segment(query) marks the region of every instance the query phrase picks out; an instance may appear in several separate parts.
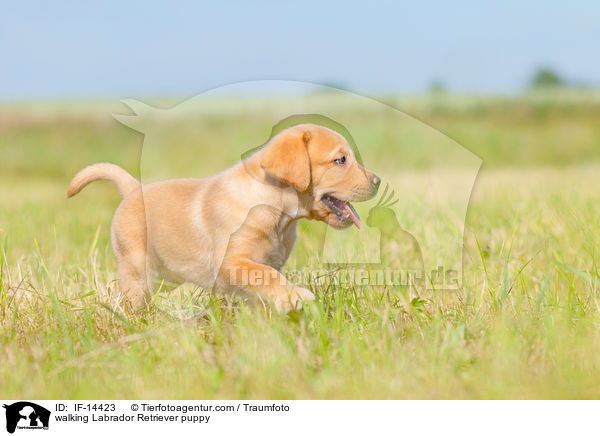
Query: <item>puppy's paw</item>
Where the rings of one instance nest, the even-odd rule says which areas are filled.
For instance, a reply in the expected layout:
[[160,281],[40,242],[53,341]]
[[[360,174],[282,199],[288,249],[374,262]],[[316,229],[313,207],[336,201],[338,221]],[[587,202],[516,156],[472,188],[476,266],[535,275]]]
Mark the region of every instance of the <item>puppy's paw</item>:
[[138,313],[149,310],[151,303],[151,299],[143,293],[127,292],[124,294],[118,294],[117,299],[118,307],[125,313],[129,314],[133,314]]
[[301,310],[303,302],[311,301],[315,299],[315,295],[307,289],[300,287],[295,287],[286,295],[282,295],[276,298],[274,302],[275,308],[278,313],[287,313],[293,310]]
[[315,295],[309,290],[305,288],[297,287],[292,290],[291,302],[294,308],[298,310],[302,308],[302,302],[306,302],[315,300]]

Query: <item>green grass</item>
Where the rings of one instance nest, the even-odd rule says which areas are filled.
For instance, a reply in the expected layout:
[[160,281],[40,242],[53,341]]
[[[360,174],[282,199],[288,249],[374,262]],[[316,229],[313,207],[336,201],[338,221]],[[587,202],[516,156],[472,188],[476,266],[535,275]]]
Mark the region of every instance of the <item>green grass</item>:
[[[66,187],[75,170],[94,161],[113,161],[139,175],[142,136],[111,120],[109,113],[123,111],[117,104],[0,106],[0,239],[2,256],[0,279],[0,396],[6,398],[556,398],[600,398],[600,253],[600,150],[600,99],[581,96],[458,99],[450,96],[388,100],[445,133],[481,156],[485,162],[473,192],[464,235],[465,280],[459,292],[437,292],[418,300],[396,290],[369,291],[338,286],[316,288],[317,301],[292,316],[278,316],[261,307],[235,303],[188,287],[160,296],[154,310],[128,319],[113,313],[108,296],[116,290],[116,267],[109,243],[110,219],[120,198],[110,184],[93,184],[73,200],[66,201]],[[170,153],[170,172],[216,172],[194,156],[194,145],[231,141],[214,158],[225,166],[236,159],[237,152],[265,142],[248,127],[256,122],[269,128],[277,118],[261,116],[198,120],[161,133],[160,138],[178,151]],[[437,163],[418,149],[430,137],[418,129],[405,130],[400,138],[387,138],[373,127],[369,167],[385,166],[391,152],[406,156],[400,167],[419,174]],[[303,223],[298,246],[310,248],[318,223]],[[389,141],[411,141],[412,149],[390,150]],[[460,161],[448,171],[448,178],[461,171]],[[294,252],[290,265],[301,262],[301,252]],[[165,160],[148,162],[154,172]],[[349,118],[370,116],[358,112]]]

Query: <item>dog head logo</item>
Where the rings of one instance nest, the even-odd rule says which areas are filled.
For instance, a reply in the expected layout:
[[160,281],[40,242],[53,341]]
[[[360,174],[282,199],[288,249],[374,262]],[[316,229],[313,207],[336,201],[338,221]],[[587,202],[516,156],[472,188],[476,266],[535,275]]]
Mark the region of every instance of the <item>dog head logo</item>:
[[45,408],[34,403],[22,401],[23,402],[17,402],[10,405],[4,405],[6,416],[6,428],[9,433],[14,433],[16,429],[48,429],[51,412]]

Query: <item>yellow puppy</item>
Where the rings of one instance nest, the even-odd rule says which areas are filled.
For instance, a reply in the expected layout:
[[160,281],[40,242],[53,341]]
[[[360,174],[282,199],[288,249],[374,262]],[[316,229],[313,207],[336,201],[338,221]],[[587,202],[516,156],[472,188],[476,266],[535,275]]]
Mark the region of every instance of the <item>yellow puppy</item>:
[[301,300],[311,300],[315,297],[309,290],[292,285],[280,272],[295,243],[297,219],[304,218],[321,220],[338,229],[355,224],[360,228],[360,218],[348,202],[368,200],[376,194],[380,181],[379,177],[359,165],[351,148],[343,136],[327,128],[313,124],[301,124],[285,130],[274,137],[261,149],[242,162],[213,177],[204,179],[175,179],[143,185],[123,169],[113,164],[98,163],[81,170],[70,183],[68,196],[72,197],[93,180],[105,179],[115,184],[123,198],[114,215],[111,232],[112,243],[118,266],[119,289],[126,303],[134,310],[149,304],[150,298],[160,280],[176,283],[191,282],[198,286],[236,293],[252,293],[270,299],[280,313],[301,307]]

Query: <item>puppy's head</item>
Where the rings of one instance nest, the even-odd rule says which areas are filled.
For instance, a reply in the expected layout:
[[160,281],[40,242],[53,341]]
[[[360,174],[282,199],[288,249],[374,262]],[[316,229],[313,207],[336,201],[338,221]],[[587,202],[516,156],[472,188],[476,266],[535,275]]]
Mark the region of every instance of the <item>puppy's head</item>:
[[376,194],[381,181],[373,172],[367,170],[358,163],[352,149],[344,137],[333,130],[314,124],[302,124],[284,130],[271,139],[262,153],[261,166],[269,177],[280,183],[286,184],[296,189],[309,212],[309,217],[323,221],[335,228],[345,228],[354,223],[359,229],[361,225],[360,219],[350,202],[368,200]]

